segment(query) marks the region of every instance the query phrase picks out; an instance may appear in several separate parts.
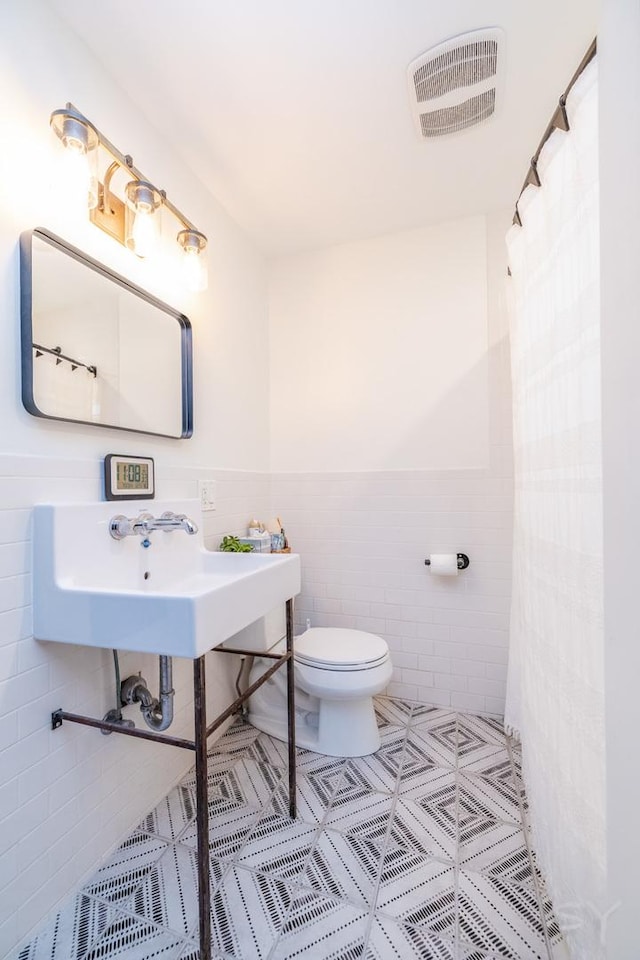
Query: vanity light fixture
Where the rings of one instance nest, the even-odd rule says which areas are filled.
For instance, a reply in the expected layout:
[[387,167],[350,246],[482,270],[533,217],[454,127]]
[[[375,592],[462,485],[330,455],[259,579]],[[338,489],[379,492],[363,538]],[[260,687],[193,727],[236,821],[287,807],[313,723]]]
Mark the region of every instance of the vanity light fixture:
[[[64,109],[54,110],[49,123],[66,150],[66,154],[75,171],[75,175],[86,183],[88,208],[90,221],[143,259],[152,256],[160,237],[162,212],[167,209],[179,225],[176,240],[182,251],[183,272],[185,283],[189,289],[198,292],[207,288],[206,252],[207,237],[195,227],[167,197],[165,192],[156,188],[134,164],[131,156],[123,154],[81,113],[69,102]],[[113,159],[106,168],[101,181],[98,172],[98,162],[100,154],[106,154]],[[125,176],[125,182],[117,188],[123,197],[118,196],[112,184],[114,180],[122,180],[122,172]]]

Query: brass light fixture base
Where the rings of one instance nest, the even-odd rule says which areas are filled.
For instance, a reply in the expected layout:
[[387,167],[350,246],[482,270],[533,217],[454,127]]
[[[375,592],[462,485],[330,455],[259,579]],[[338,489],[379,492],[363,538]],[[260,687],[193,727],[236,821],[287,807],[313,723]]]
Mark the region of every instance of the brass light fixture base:
[[125,204],[110,191],[108,199],[110,209],[106,209],[104,199],[105,193],[103,184],[99,183],[99,198],[97,207],[89,211],[89,216],[92,223],[111,236],[121,244],[125,246]]

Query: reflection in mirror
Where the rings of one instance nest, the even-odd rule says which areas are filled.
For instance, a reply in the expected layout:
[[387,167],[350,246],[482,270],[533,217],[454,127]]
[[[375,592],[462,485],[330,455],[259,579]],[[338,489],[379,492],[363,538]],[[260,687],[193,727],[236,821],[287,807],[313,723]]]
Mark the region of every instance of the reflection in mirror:
[[74,421],[172,437],[190,437],[192,429],[191,328],[187,318],[47,232],[39,229],[21,235],[21,270],[23,401],[27,410],[36,416]]

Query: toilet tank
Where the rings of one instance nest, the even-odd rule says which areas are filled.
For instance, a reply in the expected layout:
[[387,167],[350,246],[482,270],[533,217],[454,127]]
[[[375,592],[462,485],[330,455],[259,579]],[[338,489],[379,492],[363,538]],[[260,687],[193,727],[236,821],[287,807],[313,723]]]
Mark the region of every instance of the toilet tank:
[[245,650],[249,653],[258,653],[267,651],[282,639],[286,633],[286,623],[285,604],[280,604],[266,615],[248,626],[231,637],[225,642],[225,646]]

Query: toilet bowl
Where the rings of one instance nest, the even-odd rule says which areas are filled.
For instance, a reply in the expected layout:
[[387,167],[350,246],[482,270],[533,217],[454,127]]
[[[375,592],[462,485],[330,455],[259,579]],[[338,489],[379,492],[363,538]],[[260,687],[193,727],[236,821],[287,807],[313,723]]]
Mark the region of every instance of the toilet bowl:
[[[325,628],[311,628],[294,639],[296,744],[318,753],[339,757],[355,757],[371,754],[379,748],[380,740],[372,698],[386,687],[391,678],[392,668],[388,647],[384,639],[376,635],[351,629]],[[255,727],[283,741],[287,741],[287,710],[286,671],[280,670],[261,686],[249,699],[249,720]],[[250,676],[250,683],[254,682],[273,664],[272,660],[256,657]],[[271,649],[272,653],[285,651],[285,641],[282,637]]]

